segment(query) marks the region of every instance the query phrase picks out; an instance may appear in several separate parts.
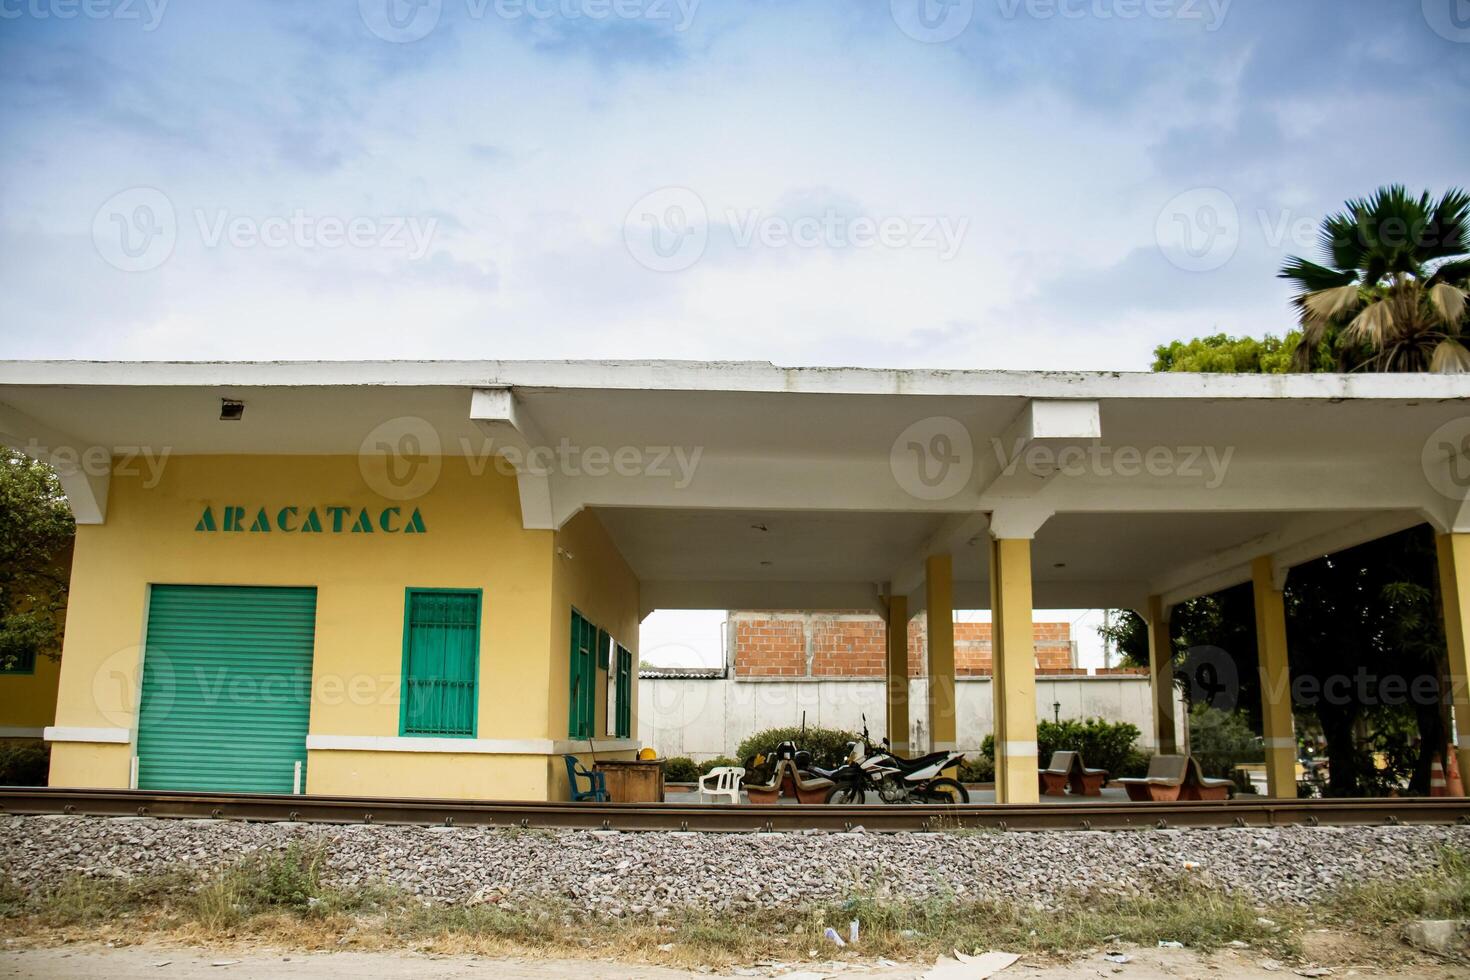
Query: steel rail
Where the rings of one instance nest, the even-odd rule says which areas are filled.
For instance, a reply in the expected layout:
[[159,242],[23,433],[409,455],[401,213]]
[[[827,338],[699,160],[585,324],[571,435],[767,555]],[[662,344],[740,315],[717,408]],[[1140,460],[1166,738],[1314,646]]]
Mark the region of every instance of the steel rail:
[[949,806],[849,805],[608,804],[347,797],[196,792],[41,788],[0,788],[0,812],[13,815],[69,814],[91,816],[323,823],[631,831],[786,832],[807,830],[888,832],[1090,830],[1427,824],[1470,824],[1470,799],[1251,800],[1164,803],[1090,802],[1046,804],[973,804]]

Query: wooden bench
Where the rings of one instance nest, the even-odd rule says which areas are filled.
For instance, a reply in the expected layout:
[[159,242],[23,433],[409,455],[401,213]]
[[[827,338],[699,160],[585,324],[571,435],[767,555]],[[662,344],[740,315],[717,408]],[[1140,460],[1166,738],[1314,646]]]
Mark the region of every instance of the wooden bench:
[[777,803],[781,794],[784,772],[784,763],[778,762],[775,767],[771,781],[765,784],[747,782],[744,787],[748,801],[753,804],[770,804]]
[[1039,770],[1040,791],[1043,795],[1062,796],[1069,788],[1074,795],[1091,796],[1100,796],[1102,787],[1109,777],[1106,770],[1086,768],[1079,751],[1055,751],[1047,768]]
[[1212,778],[1204,776],[1198,761],[1191,756],[1188,758],[1189,768],[1181,799],[1205,801],[1210,800],[1225,800],[1230,798],[1234,788],[1234,782],[1228,779]]
[[782,790],[787,794],[793,796],[802,804],[825,804],[828,793],[834,785],[833,780],[822,777],[804,777],[793,761],[787,759],[783,764],[786,769],[786,775],[782,782]]
[[1189,759],[1182,755],[1168,755],[1160,754],[1152,757],[1146,776],[1139,778],[1120,778],[1115,781],[1124,787],[1130,800],[1137,802],[1170,802],[1179,800],[1189,771]]
[[1140,778],[1125,778],[1114,781],[1125,787],[1130,800],[1141,802],[1202,801],[1228,799],[1234,785],[1230,780],[1205,777],[1197,761],[1190,756],[1176,755],[1155,755],[1151,760],[1147,776]]
[[764,785],[745,785],[745,794],[751,803],[777,803],[783,794],[795,798],[802,804],[824,804],[833,784],[832,780],[824,778],[804,778],[791,760],[782,760],[777,763],[771,782]]

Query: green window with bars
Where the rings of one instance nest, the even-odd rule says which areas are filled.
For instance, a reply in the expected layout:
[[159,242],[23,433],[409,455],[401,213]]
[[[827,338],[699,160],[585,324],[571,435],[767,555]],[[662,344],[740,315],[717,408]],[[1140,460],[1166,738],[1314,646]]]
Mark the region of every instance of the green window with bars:
[[481,601],[481,590],[425,589],[409,588],[406,597],[400,733],[404,735],[475,737],[476,731],[477,686]]
[[574,609],[571,614],[571,626],[569,676],[569,720],[568,733],[570,738],[591,738],[594,733],[596,708],[596,689],[597,651],[599,630]]
[[619,645],[616,650],[616,669],[615,673],[616,695],[616,738],[631,738],[632,677],[633,661],[631,652]]

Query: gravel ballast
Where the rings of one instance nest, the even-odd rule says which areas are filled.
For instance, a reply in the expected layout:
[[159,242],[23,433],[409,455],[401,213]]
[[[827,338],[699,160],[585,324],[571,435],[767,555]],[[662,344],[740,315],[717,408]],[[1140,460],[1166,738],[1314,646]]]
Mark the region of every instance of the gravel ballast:
[[1139,895],[1186,875],[1264,903],[1309,903],[1349,883],[1404,877],[1435,866],[1443,847],[1470,849],[1470,827],[1394,826],[1113,832],[701,834],[525,831],[114,818],[0,816],[0,872],[25,889],[41,887],[74,873],[98,877],[145,876],[182,868],[207,871],[261,849],[284,849],[292,840],[326,845],[326,882],[341,887],[388,883],[429,899],[454,903],[494,901],[508,907],[530,907],[550,897],[587,912],[611,916],[656,914],[670,909],[755,910],[841,899],[859,891],[901,898],[949,897],[1050,903],[1068,892]]

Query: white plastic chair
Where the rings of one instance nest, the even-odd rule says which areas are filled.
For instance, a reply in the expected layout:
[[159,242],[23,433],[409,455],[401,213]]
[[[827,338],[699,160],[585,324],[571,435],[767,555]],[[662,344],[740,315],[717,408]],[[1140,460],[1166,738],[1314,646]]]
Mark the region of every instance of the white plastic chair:
[[743,767],[717,767],[699,779],[699,788],[700,802],[704,802],[706,794],[713,797],[729,796],[732,804],[740,804],[741,784],[746,771]]

